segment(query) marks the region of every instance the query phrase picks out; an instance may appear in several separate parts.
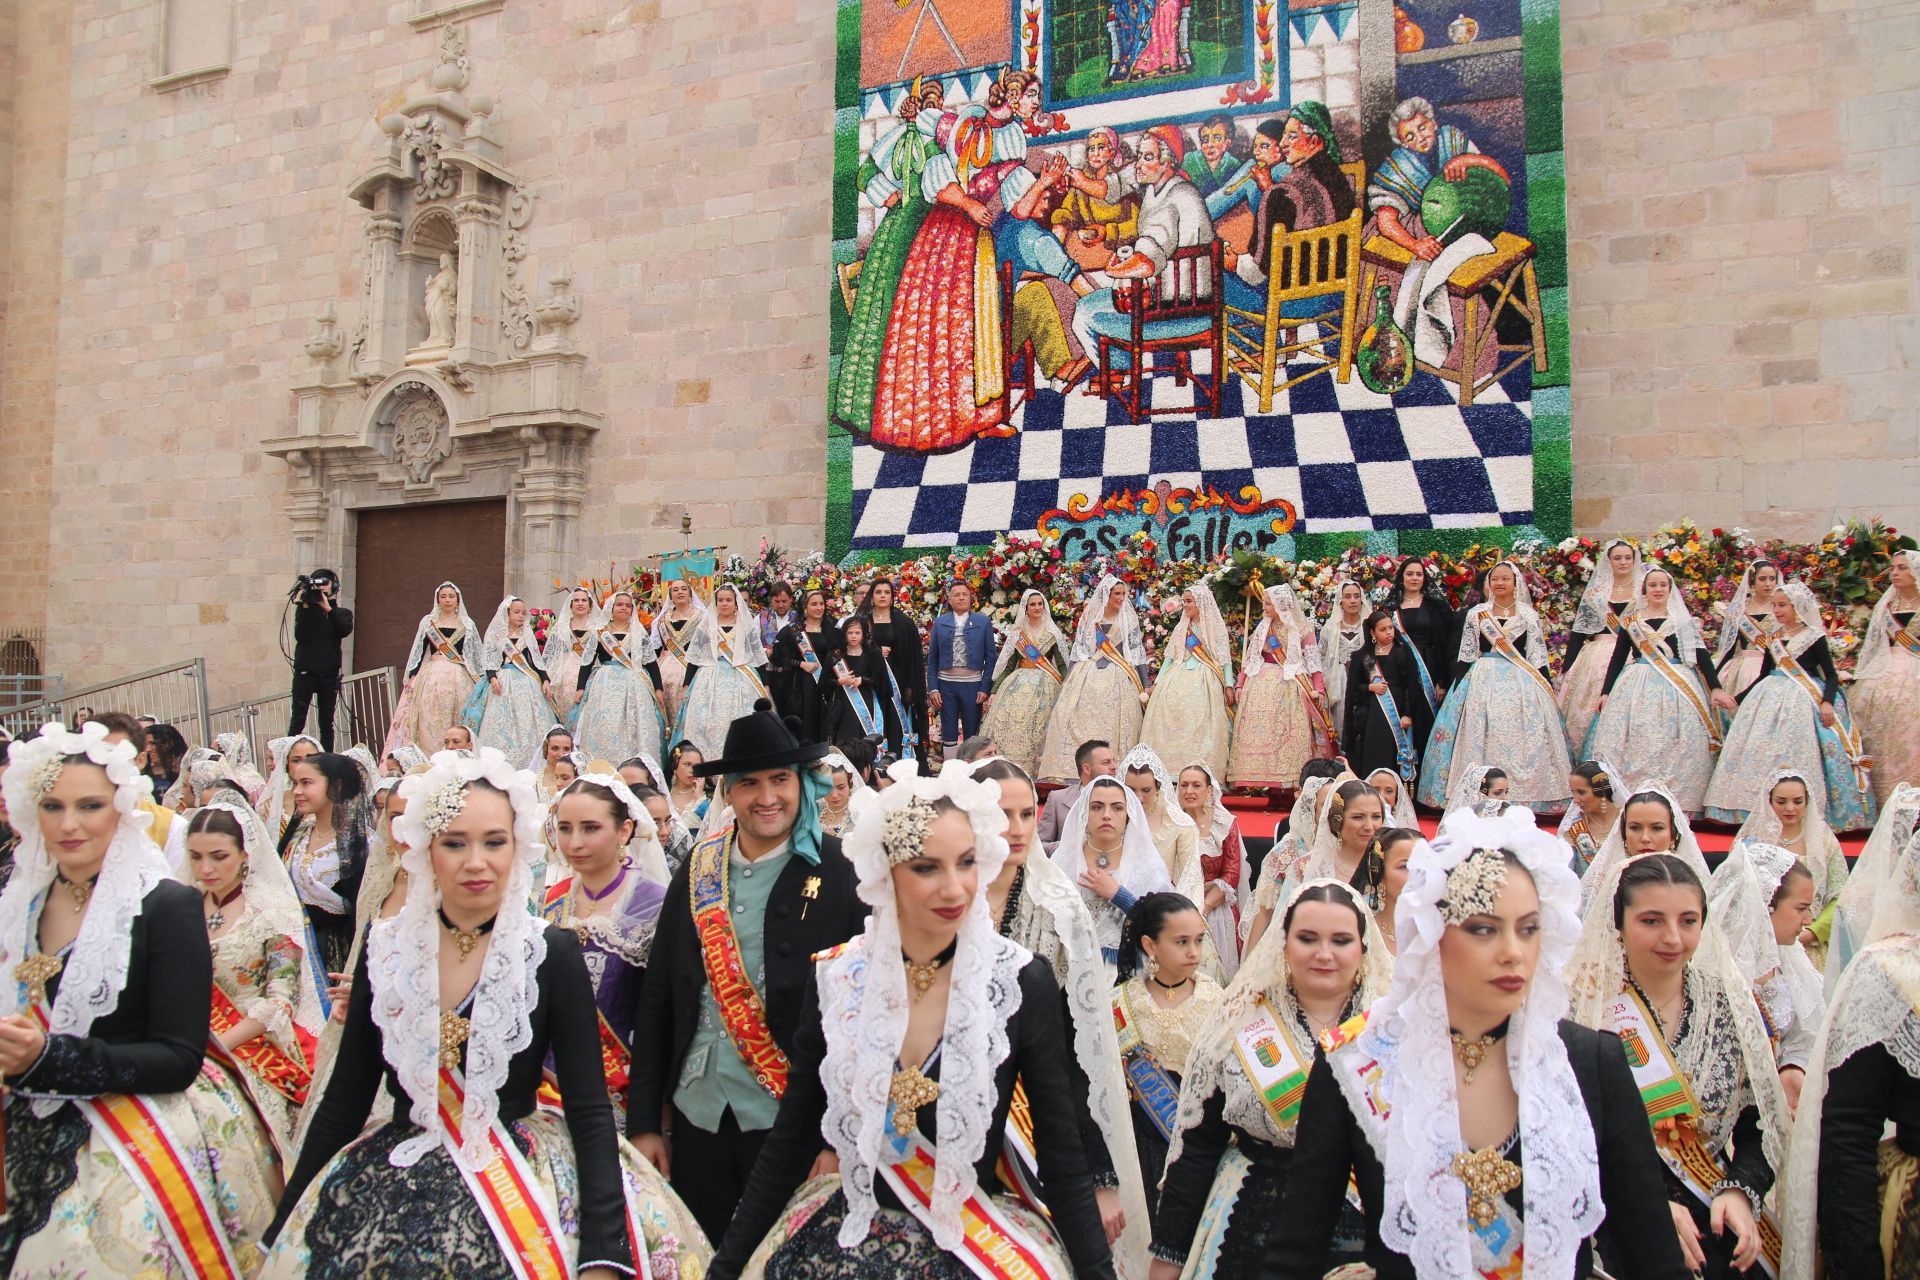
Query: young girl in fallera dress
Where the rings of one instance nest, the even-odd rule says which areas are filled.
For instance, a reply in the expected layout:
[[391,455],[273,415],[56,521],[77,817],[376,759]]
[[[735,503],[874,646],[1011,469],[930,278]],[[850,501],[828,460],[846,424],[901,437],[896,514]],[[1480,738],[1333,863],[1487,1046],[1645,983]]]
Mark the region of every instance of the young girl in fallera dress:
[[706,614],[706,607],[694,592],[690,583],[684,580],[674,580],[667,584],[667,606],[653,622],[651,638],[658,660],[666,720],[669,725],[677,723],[683,702],[688,653],[696,633]]
[[597,645],[582,663],[576,681],[583,692],[572,713],[577,745],[590,759],[621,760],[638,753],[659,757],[663,708],[662,675],[649,634],[637,615],[637,599],[631,591],[618,590],[607,599],[604,624],[596,631]]
[[548,675],[547,695],[555,713],[565,719],[579,699],[579,673],[582,663],[589,660],[597,646],[596,633],[602,621],[592,593],[584,587],[576,587],[569,595],[566,618],[551,623],[540,666]]
[[1069,656],[1071,665],[1050,716],[1039,766],[1041,781],[1065,783],[1078,778],[1073,756],[1082,742],[1106,741],[1118,757],[1139,742],[1148,669],[1142,629],[1125,583],[1110,574],[1101,578],[1082,610]]
[[1607,837],[1618,817],[1619,808],[1614,799],[1617,773],[1606,761],[1584,760],[1570,772],[1568,782],[1572,799],[1557,832],[1571,848],[1575,875],[1584,875],[1598,854],[1599,846]]
[[1404,779],[1409,787],[1417,777],[1419,748],[1412,711],[1424,696],[1420,690],[1412,648],[1397,632],[1391,614],[1381,610],[1370,615],[1365,622],[1366,642],[1350,656],[1343,680],[1345,708],[1343,743],[1345,756],[1357,773],[1368,774],[1384,771]]
[[1884,802],[1900,784],[1920,784],[1920,628],[1914,625],[1920,613],[1920,551],[1895,551],[1890,564],[1888,587],[1873,610],[1864,642],[1858,652],[1852,698],[1856,720],[1873,762],[1873,780],[1877,799]]

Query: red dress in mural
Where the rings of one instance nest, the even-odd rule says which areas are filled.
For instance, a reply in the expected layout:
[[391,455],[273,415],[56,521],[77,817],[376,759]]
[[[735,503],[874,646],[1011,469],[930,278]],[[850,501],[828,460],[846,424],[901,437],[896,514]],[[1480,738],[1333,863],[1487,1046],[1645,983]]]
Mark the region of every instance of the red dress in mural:
[[984,205],[998,195],[1009,208],[1032,182],[1033,174],[1025,167],[1026,137],[1021,121],[1010,112],[971,105],[941,119],[935,135],[942,150],[929,162],[926,189],[949,197],[935,199],[909,251],[900,279],[881,359],[869,440],[877,446],[900,451],[942,452],[960,448],[982,434],[1000,431],[1005,378],[997,266],[993,235],[950,199],[960,193]]

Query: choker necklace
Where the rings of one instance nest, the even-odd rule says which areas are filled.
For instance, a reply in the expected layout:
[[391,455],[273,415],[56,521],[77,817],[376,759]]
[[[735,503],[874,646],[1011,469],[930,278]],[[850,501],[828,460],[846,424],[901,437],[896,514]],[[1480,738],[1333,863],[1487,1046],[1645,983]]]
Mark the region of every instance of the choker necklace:
[[902,953],[902,957],[913,992],[913,997],[916,1001],[926,994],[935,980],[939,970],[951,962],[957,950],[957,938],[931,960],[924,963],[917,963]]
[[438,917],[443,926],[452,933],[462,960],[466,959],[482,937],[492,932],[498,916],[489,919],[471,931],[464,930],[452,922],[442,908],[437,910]]
[[1474,1074],[1484,1061],[1489,1050],[1507,1035],[1508,1023],[1503,1021],[1500,1025],[1480,1037],[1469,1040],[1456,1030],[1450,1030],[1450,1037],[1455,1055],[1464,1067],[1463,1084],[1471,1084]]
[[97,876],[82,882],[74,882],[62,874],[57,876],[58,882],[73,899],[72,911],[75,915],[82,913],[88,904],[96,886]]
[[623,863],[618,874],[603,890],[597,892],[586,886],[583,879],[580,884],[581,890],[589,900],[596,902],[604,900],[619,889],[626,879],[629,867]]
[[1165,991],[1178,991],[1193,982],[1192,975],[1175,984],[1169,984],[1162,982],[1156,975],[1148,974],[1149,980],[1156,986]]
[[217,932],[227,921],[223,910],[243,894],[245,886],[243,881],[224,897],[212,895],[215,910],[206,917],[206,924],[210,934]]

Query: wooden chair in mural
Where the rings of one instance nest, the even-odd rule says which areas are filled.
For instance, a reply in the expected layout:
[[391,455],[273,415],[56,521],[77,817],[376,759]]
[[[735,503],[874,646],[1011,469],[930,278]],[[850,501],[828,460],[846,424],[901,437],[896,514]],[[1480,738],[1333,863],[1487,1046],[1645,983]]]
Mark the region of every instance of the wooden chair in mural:
[[[1357,333],[1361,270],[1360,248],[1363,223],[1364,165],[1353,163],[1340,166],[1351,182],[1356,196],[1354,211],[1343,221],[1296,233],[1283,226],[1273,226],[1266,247],[1267,293],[1264,311],[1226,306],[1224,325],[1227,366],[1257,395],[1259,413],[1270,413],[1277,393],[1321,374],[1331,373],[1340,384],[1350,380]],[[1288,363],[1296,356],[1313,367],[1288,378]],[[1302,339],[1299,331],[1312,324],[1313,336]]]
[[[1223,332],[1225,318],[1221,243],[1216,239],[1208,244],[1175,250],[1156,279],[1128,281],[1116,291],[1116,305],[1130,316],[1130,331],[1125,337],[1100,336],[1095,374],[1109,395],[1119,395],[1126,405],[1130,421],[1138,423],[1157,413],[1191,413],[1205,405],[1204,416],[1219,417],[1225,376]],[[1150,391],[1156,357],[1170,357],[1176,385],[1194,384],[1194,404],[1153,408]],[[1191,355],[1200,350],[1211,355],[1210,372],[1204,377],[1193,373]],[[1113,358],[1117,351],[1127,355],[1126,368],[1116,367]]]
[[1001,295],[1000,318],[1005,392],[1001,399],[1000,423],[1009,423],[1018,408],[1029,399],[1040,380],[1036,372],[1036,362],[1031,341],[1022,342],[1016,349],[1014,336],[1015,322],[1015,293],[1023,282],[1017,278],[1013,261],[1002,261],[997,269]]

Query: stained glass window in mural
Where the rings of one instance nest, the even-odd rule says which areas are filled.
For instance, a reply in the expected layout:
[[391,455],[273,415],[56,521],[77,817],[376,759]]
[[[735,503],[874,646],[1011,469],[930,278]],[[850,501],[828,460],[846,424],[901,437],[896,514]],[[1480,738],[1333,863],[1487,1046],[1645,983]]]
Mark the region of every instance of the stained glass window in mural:
[[1128,92],[1135,86],[1157,88],[1238,78],[1246,74],[1248,63],[1245,0],[1053,0],[1047,6],[1050,45],[1048,74],[1049,100],[1055,104]]

